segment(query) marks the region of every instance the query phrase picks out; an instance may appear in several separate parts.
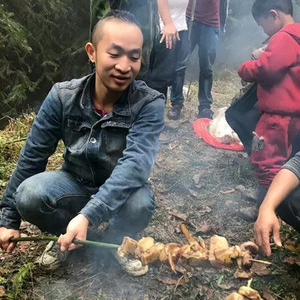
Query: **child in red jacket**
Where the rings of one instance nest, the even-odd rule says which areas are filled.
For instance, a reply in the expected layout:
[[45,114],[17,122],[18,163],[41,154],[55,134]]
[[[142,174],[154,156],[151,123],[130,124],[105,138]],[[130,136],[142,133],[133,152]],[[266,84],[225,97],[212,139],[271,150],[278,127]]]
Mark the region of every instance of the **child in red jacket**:
[[300,129],[300,23],[295,23],[292,15],[293,11],[292,0],[255,0],[252,9],[252,15],[258,24],[270,38],[265,51],[261,53],[258,59],[245,62],[241,65],[238,71],[241,78],[245,81],[258,83],[257,95],[258,99],[258,106],[261,116],[255,129],[252,145],[252,149],[250,158],[254,168],[260,186],[267,189],[271,183],[274,177],[292,153],[292,143],[296,134]]

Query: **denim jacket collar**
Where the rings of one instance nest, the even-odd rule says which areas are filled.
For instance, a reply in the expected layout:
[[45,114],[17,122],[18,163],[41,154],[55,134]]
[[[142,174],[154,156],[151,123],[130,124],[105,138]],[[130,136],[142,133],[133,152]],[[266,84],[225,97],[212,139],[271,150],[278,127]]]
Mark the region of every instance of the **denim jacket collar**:
[[[88,79],[83,91],[82,96],[80,103],[82,109],[92,110],[94,109],[93,100],[93,94],[95,87],[95,73],[92,74],[88,76],[91,76]],[[133,88],[134,83],[132,83],[124,92],[117,102],[115,104],[113,108],[113,113],[124,116],[129,116],[131,115],[130,106],[128,98],[128,94],[132,94]]]

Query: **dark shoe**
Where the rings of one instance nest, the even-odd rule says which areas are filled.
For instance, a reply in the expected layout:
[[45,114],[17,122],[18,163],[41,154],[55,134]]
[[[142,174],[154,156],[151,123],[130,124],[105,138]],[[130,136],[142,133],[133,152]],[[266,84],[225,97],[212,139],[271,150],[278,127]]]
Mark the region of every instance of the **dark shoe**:
[[200,118],[206,118],[213,119],[213,115],[214,115],[213,111],[209,108],[205,108],[202,110],[200,110],[197,117]]
[[162,132],[159,137],[159,143],[162,144],[167,144],[171,143],[174,139],[173,139],[168,136],[167,135],[166,133]]
[[177,131],[179,127],[179,126],[178,122],[168,121],[165,120],[164,129],[165,132],[166,130],[173,131]]
[[239,209],[239,213],[240,217],[246,221],[253,222],[255,222],[258,216],[258,208],[255,204],[255,206],[248,207],[244,207]]
[[180,118],[181,112],[181,108],[182,110],[181,106],[177,105],[175,105],[168,111],[167,115],[170,120],[177,120]]

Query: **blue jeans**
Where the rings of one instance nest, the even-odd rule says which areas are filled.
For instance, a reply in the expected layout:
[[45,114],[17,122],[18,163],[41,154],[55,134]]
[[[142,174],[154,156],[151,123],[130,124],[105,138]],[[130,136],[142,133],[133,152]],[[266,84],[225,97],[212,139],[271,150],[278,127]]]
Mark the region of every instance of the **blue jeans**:
[[[190,30],[191,30],[190,43],[190,53],[192,53],[197,44],[198,46],[199,68],[198,98],[199,104],[198,108],[200,112],[205,108],[210,108],[213,101],[211,93],[212,86],[213,80],[213,65],[216,59],[217,48],[219,40],[220,29],[217,27],[212,27],[196,21],[193,21]],[[190,24],[189,18],[186,23]]]
[[[15,193],[16,207],[23,220],[25,220],[35,225],[42,231],[48,232],[57,235],[65,233],[69,221],[77,215],[90,199],[91,195],[97,192],[98,188],[86,186],[81,183],[71,174],[60,170],[40,173],[29,178],[22,182]],[[103,232],[103,241],[120,244],[124,236],[129,236],[133,237],[147,226],[153,214],[155,207],[155,202],[153,193],[150,185],[146,184],[141,188],[134,191],[126,202],[121,207],[117,212],[116,210],[109,220],[102,220],[109,222],[109,227]]]

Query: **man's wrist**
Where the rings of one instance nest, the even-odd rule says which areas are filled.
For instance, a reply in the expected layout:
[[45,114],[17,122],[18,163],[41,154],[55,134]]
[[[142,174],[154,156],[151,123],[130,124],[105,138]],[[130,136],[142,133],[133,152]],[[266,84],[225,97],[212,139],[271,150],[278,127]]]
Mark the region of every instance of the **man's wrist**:
[[84,224],[84,226],[85,224],[87,228],[90,222],[89,220],[84,214],[80,213],[78,215],[81,219]]
[[263,212],[268,211],[276,213],[275,212],[276,208],[274,204],[270,201],[266,200],[264,200],[260,206],[259,211],[260,212],[265,211]]

